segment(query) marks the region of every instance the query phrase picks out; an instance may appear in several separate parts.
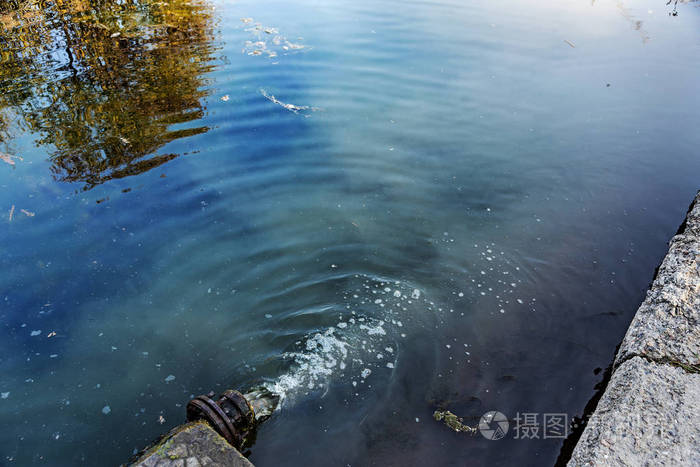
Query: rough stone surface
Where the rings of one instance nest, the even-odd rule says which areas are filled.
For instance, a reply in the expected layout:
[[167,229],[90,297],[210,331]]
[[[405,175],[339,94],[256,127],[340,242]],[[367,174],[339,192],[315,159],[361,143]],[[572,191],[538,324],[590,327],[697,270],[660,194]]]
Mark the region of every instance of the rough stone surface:
[[616,366],[635,355],[641,355],[653,360],[675,362],[691,365],[700,364],[700,193],[698,193],[679,234],[672,239],[669,250],[643,303],[637,312],[622,343],[616,359]]
[[644,301],[638,310],[623,340],[616,358],[610,381],[573,452],[568,466],[700,466],[700,191],[696,197],[678,234],[671,240],[669,250]]
[[650,362],[640,357],[634,357],[621,364],[613,374],[609,384],[575,449],[567,466],[700,466],[700,374],[689,373],[678,367]]
[[194,422],[176,428],[167,435],[156,445],[148,450],[132,465],[138,467],[189,467],[210,466],[255,467],[251,463],[229,444],[205,422]]

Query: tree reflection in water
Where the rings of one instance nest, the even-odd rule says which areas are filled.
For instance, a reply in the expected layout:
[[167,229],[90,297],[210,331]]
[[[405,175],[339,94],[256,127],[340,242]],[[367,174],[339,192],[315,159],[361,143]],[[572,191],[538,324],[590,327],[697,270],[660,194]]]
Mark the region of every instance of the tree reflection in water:
[[[154,155],[157,150],[172,140],[206,132],[209,128],[190,124],[203,117],[206,109],[202,99],[209,94],[204,75],[214,67],[214,21],[211,6],[202,0],[56,0],[52,1],[18,0],[0,5],[0,40],[2,48],[0,66],[0,139],[4,142],[11,137],[10,122],[38,134],[38,143],[50,146],[51,169],[57,180],[84,183],[84,188],[89,189],[107,180],[141,173],[179,156],[175,154]],[[171,129],[174,124],[183,124],[184,129]]]

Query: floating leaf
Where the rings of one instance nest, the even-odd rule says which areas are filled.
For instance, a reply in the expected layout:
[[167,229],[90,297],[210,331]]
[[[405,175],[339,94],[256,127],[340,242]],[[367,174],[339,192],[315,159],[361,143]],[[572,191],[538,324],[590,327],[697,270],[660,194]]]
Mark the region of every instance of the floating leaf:
[[0,159],[10,165],[14,166],[16,164],[15,163],[13,159],[17,159],[22,160],[24,159],[18,156],[14,156],[6,154],[0,153]]

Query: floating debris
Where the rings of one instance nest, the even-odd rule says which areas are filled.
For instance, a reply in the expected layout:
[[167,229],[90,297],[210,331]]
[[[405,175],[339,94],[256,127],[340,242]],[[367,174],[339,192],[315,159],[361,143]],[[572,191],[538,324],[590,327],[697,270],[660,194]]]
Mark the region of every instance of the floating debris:
[[162,415],[159,415],[158,420],[157,420],[159,424],[161,424],[165,423],[166,420],[165,419]]
[[434,411],[433,418],[438,422],[442,421],[448,427],[457,432],[463,432],[471,434],[475,434],[477,432],[477,428],[468,426],[463,424],[463,419],[457,416],[449,411],[445,410],[446,411]]
[[[249,40],[245,41],[244,47],[241,52],[248,55],[260,55],[267,54],[268,58],[273,58],[278,56],[278,52],[285,54],[291,51],[297,51],[308,48],[303,44],[290,42],[287,38],[280,34],[277,28],[264,26],[260,23],[255,23],[245,30],[254,37],[254,40]],[[253,22],[253,18],[240,18],[245,25]]]
[[10,212],[9,211],[9,216],[8,221],[10,222],[12,221],[15,209],[15,205],[12,205]]
[[176,379],[177,378],[173,375],[168,375],[165,379],[164,381],[166,382],[170,382]]
[[23,161],[23,158],[19,156],[14,156],[2,153],[0,153],[0,160],[1,160],[10,165],[14,166],[15,164],[14,160],[12,159],[17,159]]
[[323,109],[315,107],[307,106],[300,106],[292,104],[286,103],[277,99],[274,95],[267,93],[264,89],[260,88],[260,93],[266,98],[272,102],[286,109],[287,110],[296,114],[309,110],[312,111],[318,111]]
[[47,336],[47,338],[50,338],[56,336],[56,332],[55,331],[51,331]]
[[0,397],[3,399],[7,399],[9,397],[10,393],[11,392],[2,392],[1,394],[0,392]]
[[41,334],[41,330],[33,330],[32,332],[31,330],[30,336],[33,337],[37,336]]
[[110,413],[111,411],[111,409],[109,405],[107,405],[102,408],[102,413],[106,415]]
[[224,102],[230,101],[229,100],[230,98],[228,94],[223,96],[219,99]]
[[34,217],[35,215],[35,213],[24,209],[19,210],[28,217]]
[[573,48],[577,47],[573,44],[573,43],[568,40],[564,39],[566,40],[563,41]]
[[297,50],[305,48],[306,47],[302,44],[295,44],[287,41],[285,46],[281,47],[286,50],[290,49],[293,50]]

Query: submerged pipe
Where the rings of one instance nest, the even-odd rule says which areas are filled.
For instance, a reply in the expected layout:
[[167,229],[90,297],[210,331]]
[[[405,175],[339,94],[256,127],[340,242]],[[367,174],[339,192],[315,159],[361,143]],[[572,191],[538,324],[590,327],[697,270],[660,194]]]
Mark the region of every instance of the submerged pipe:
[[244,394],[235,390],[227,390],[217,397],[213,392],[193,398],[187,405],[186,411],[188,423],[176,427],[154,444],[132,458],[130,465],[137,467],[182,467],[182,465],[201,465],[212,464],[239,467],[254,467],[239,451],[253,444],[257,426],[271,416],[279,404],[280,397],[263,387],[254,387]]
[[272,393],[264,387],[250,389],[245,395],[235,390],[226,390],[216,399],[214,392],[196,397],[187,404],[187,418],[189,422],[200,420],[204,420],[236,449],[240,449],[249,444],[257,426],[271,415],[279,403],[279,396]]

